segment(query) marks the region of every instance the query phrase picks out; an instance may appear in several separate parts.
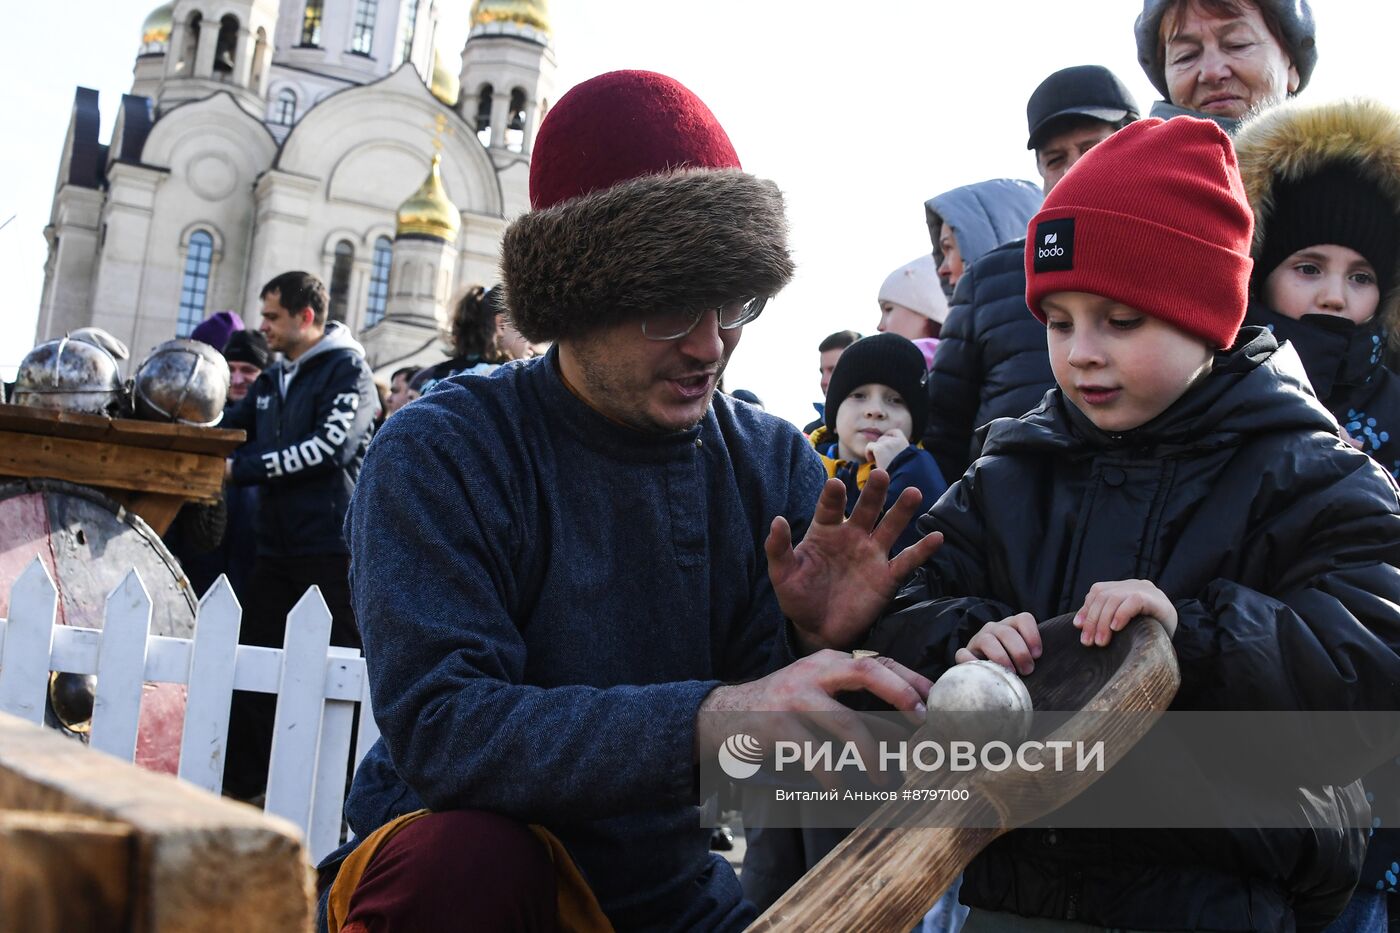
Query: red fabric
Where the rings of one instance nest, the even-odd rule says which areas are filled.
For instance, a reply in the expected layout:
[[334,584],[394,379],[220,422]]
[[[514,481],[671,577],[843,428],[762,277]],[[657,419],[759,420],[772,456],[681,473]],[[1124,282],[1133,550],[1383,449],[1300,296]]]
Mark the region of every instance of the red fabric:
[[[1166,321],[1223,349],[1232,345],[1245,314],[1251,268],[1250,249],[1253,221],[1230,138],[1212,121],[1179,116],[1168,121],[1149,119],[1131,124],[1088,152],[1048,195],[1040,212],[1029,222],[1025,258],[1028,307],[1043,322],[1040,300],[1054,292],[1077,291],[1104,296]],[[1073,269],[1035,272],[1039,224],[1073,217]]]
[[722,169],[742,168],[730,140],[708,107],[691,91],[672,78],[654,72],[631,70],[606,73],[577,85],[555,104],[542,124],[531,156],[530,193],[532,208],[541,209],[637,177],[671,171],[683,167]]
[[451,811],[432,814],[404,827],[377,851],[355,888],[341,933],[378,933],[476,930],[553,932],[558,929],[555,869],[546,848],[525,824],[485,811]]

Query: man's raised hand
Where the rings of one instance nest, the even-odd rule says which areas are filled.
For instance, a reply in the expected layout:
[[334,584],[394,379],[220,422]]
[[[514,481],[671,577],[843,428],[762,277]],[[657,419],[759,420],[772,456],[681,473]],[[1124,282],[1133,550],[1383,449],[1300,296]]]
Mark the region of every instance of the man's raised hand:
[[872,471],[849,518],[845,517],[846,490],[841,480],[828,480],[820,496],[813,519],[802,541],[794,549],[789,525],[783,517],[775,518],[765,545],[771,580],[781,607],[806,649],[846,648],[858,642],[903,582],[918,566],[930,559],[943,541],[940,533],[929,534],[891,560],[888,553],[918,510],[923,495],[915,488],[906,489],[883,518],[879,517],[889,486],[889,474],[878,469]]

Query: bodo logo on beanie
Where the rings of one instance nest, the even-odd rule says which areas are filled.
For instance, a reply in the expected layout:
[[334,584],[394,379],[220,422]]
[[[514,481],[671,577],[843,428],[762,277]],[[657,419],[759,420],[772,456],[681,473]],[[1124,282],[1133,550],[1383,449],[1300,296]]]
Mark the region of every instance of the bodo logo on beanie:
[[1252,264],[1249,254],[1253,223],[1230,138],[1212,121],[1178,116],[1170,120],[1146,119],[1129,125],[1089,151],[1048,195],[1040,212],[1030,221],[1025,249],[1026,301],[1032,313],[1044,323],[1041,300],[1055,292],[1079,292],[1097,294],[1165,321],[1221,349],[1231,346],[1245,315]]

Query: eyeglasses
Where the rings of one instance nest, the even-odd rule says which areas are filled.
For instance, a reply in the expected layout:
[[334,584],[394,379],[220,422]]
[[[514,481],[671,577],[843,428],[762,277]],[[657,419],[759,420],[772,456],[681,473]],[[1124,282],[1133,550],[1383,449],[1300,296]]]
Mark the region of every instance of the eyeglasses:
[[[642,332],[647,339],[658,341],[678,340],[689,334],[711,308],[691,311],[663,311],[652,313],[642,320]],[[764,297],[733,299],[715,309],[720,330],[731,330],[741,327],[757,318],[764,308],[768,299]]]

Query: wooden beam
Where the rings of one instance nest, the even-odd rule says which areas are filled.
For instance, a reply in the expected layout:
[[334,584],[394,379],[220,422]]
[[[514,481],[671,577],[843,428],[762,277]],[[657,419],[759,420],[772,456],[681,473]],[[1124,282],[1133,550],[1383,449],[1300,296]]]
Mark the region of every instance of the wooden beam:
[[[0,808],[80,815],[120,824],[130,830],[132,858],[127,891],[131,904],[131,929],[140,933],[278,933],[310,931],[312,921],[312,872],[297,831],[291,824],[244,805],[211,794],[169,776],[151,773],[11,716],[0,714]],[[50,881],[61,889],[67,881],[61,874]]]
[[174,495],[187,499],[213,502],[221,495],[225,459],[219,456],[133,447],[101,442],[4,431],[0,431],[0,475],[24,477],[50,477],[93,486]]
[[131,446],[209,454],[225,457],[245,441],[247,435],[243,431],[139,420],[132,418],[111,418],[104,416],[12,405],[0,404],[0,430],[82,440],[95,440]]
[[127,933],[130,929],[131,912],[128,895],[134,838],[130,828],[118,823],[70,814],[0,810],[0,927],[34,933],[65,933],[80,930],[90,933]]

